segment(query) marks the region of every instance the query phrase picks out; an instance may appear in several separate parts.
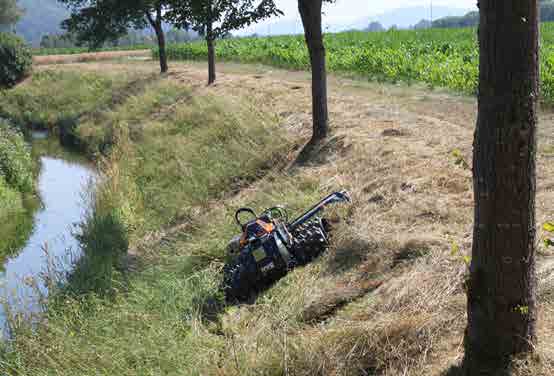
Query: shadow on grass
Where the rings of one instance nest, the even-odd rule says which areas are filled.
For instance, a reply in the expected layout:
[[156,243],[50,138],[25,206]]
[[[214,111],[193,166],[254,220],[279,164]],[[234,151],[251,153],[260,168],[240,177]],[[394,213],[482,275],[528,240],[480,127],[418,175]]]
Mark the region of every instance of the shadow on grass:
[[298,167],[307,166],[314,166],[326,164],[329,160],[329,157],[333,155],[344,155],[350,150],[350,146],[347,146],[345,142],[346,136],[331,136],[325,139],[317,141],[311,140],[306,144],[304,146],[298,155],[293,165]]
[[463,376],[464,374],[462,365],[456,365],[452,366],[443,373],[442,372],[441,376]]
[[349,271],[361,265],[366,262],[369,255],[376,251],[377,245],[363,239],[353,238],[349,238],[340,242],[335,248],[330,250],[324,271],[327,274],[337,274]]

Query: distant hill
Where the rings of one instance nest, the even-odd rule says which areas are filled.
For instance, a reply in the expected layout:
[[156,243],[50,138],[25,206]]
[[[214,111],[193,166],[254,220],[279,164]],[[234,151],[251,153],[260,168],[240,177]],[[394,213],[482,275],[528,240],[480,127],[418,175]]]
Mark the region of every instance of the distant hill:
[[433,21],[432,26],[435,28],[453,28],[472,27],[478,25],[479,21],[479,11],[472,11],[463,16],[451,16],[437,19]]
[[16,26],[17,33],[25,38],[30,43],[35,46],[38,46],[43,35],[61,33],[60,23],[69,16],[69,10],[55,0],[18,0],[18,4],[25,9],[25,13],[22,19]]
[[[415,25],[423,19],[429,21],[431,14],[430,7],[418,6],[392,10],[375,16],[367,16],[356,20],[350,23],[342,23],[324,22],[325,31],[330,32],[338,32],[348,30],[367,30],[372,22],[377,22],[387,29],[394,25],[398,28],[402,28],[406,29]],[[271,35],[279,35],[303,33],[303,28],[299,16],[295,19],[277,19],[271,22],[249,28],[248,33],[262,36]],[[433,19],[451,16],[462,16],[467,13],[470,9],[464,9],[441,6],[435,6],[433,9]],[[244,32],[237,33],[244,35]]]
[[[371,22],[379,22],[383,27],[388,28],[394,25],[402,29],[407,29],[417,24],[422,20],[429,20],[431,17],[431,11],[430,7],[418,6],[413,7],[401,8],[389,11],[375,16],[362,18],[349,25],[341,25],[338,29],[357,29],[362,30],[366,29]],[[433,19],[441,18],[451,16],[462,16],[467,13],[470,9],[465,9],[440,6],[433,6]]]

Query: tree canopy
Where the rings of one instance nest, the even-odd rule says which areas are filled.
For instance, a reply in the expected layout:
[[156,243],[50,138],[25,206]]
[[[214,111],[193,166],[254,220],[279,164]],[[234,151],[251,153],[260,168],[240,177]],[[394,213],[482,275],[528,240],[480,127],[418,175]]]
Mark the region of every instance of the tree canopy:
[[164,14],[167,10],[169,1],[163,0],[58,0],[72,8],[71,17],[63,22],[62,27],[75,36],[78,44],[86,44],[93,48],[101,47],[106,41],[115,41],[128,33],[129,28],[142,29],[150,25],[156,34],[160,51],[160,64],[162,73],[167,72],[167,57],[165,53],[165,35],[163,29]]
[[232,31],[248,26],[252,24],[271,17],[284,14],[276,7],[274,0],[173,0],[171,10],[167,13],[167,17],[182,28],[191,29],[212,40],[226,36]]
[[129,28],[142,29],[148,26],[151,19],[155,18],[159,8],[162,12],[165,6],[164,1],[156,0],[59,0],[70,8],[72,12],[71,17],[62,23],[63,28],[75,35],[78,43],[88,45],[93,48],[100,47],[104,42],[114,40],[126,34]]
[[189,30],[194,30],[205,37],[208,48],[208,83],[212,84],[216,80],[215,65],[215,47],[214,43],[216,39],[228,36],[231,31],[239,29],[268,18],[283,14],[276,6],[274,0],[170,0],[171,6],[165,16],[177,26]]
[[22,9],[19,8],[16,0],[0,0],[0,26],[6,26],[15,24],[19,20],[23,13]]

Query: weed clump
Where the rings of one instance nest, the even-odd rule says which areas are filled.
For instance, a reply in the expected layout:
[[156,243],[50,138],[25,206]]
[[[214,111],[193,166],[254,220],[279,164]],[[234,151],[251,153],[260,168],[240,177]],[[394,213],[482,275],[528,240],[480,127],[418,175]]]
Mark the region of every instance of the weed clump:
[[20,192],[25,193],[31,192],[33,188],[33,162],[31,156],[30,150],[22,135],[11,128],[7,123],[0,120],[0,176],[6,184]]

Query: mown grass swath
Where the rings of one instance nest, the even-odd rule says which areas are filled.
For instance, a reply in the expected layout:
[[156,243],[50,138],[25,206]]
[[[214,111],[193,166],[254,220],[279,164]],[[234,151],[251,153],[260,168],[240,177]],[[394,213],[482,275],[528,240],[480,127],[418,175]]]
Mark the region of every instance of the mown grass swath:
[[[478,52],[476,38],[476,29],[393,30],[385,32],[349,32],[326,35],[325,40],[327,49],[328,69],[332,71],[359,76],[372,80],[391,82],[423,83],[433,87],[441,87],[465,94],[475,94],[477,86],[478,66]],[[289,69],[308,69],[310,65],[305,42],[302,36],[279,36],[263,38],[239,38],[219,40],[217,46],[218,59],[247,63],[261,63]],[[554,102],[554,23],[543,23],[542,28],[542,46],[541,57],[542,81],[541,85],[542,97],[545,102]],[[167,46],[169,59],[194,60],[206,60],[208,52],[206,46],[199,42]],[[152,50],[155,57],[158,51]]]

